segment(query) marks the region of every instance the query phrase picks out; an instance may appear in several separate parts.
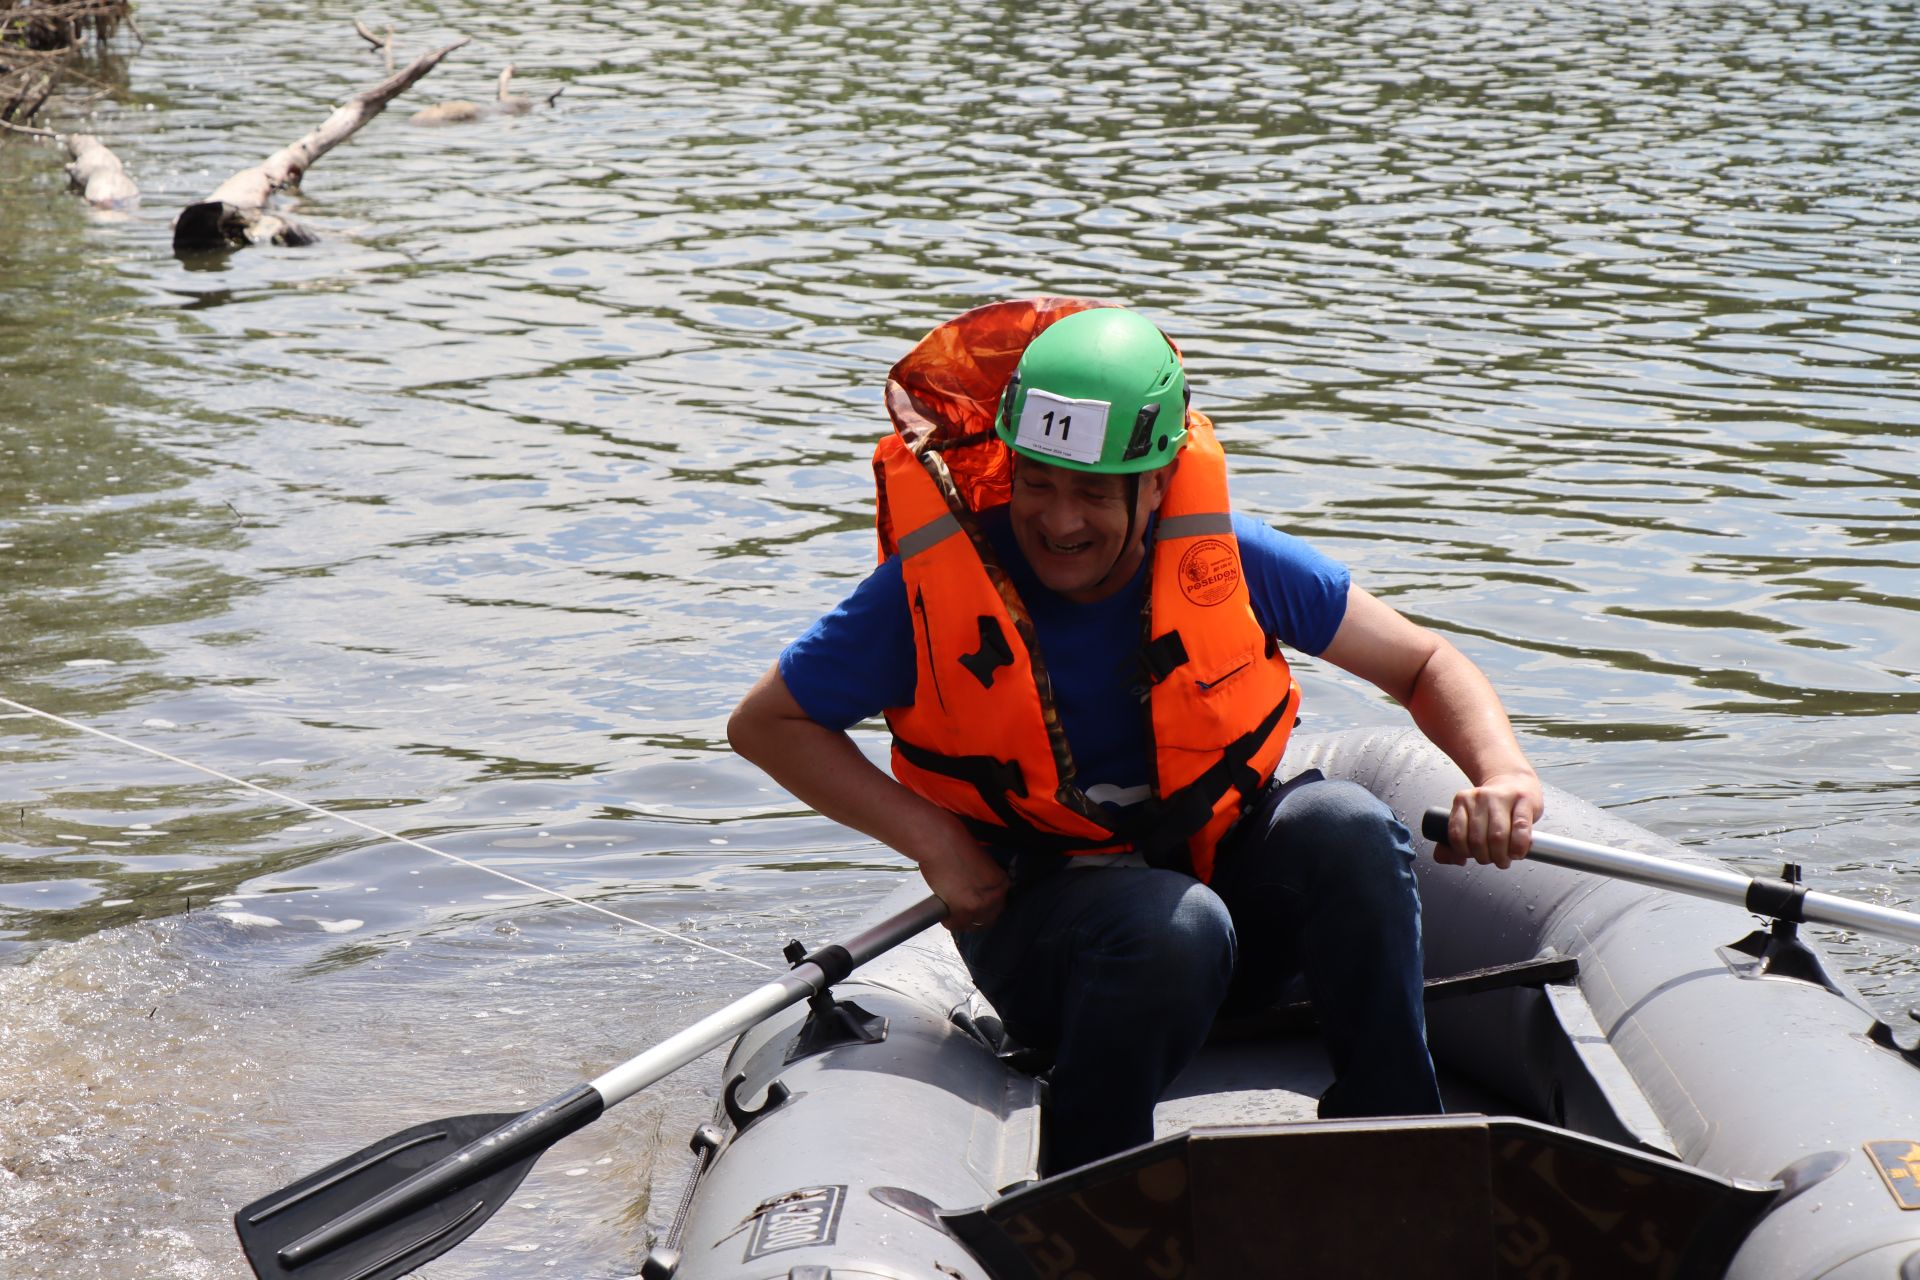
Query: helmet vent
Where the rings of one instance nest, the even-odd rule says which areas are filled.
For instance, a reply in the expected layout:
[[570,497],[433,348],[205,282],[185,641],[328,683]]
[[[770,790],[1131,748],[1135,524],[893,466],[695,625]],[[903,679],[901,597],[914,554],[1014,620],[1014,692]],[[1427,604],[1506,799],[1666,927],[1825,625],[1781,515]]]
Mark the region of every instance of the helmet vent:
[[[1143,405],[1136,418],[1130,438],[1122,457],[1122,461],[1132,460],[1147,455],[1152,441],[1152,430],[1159,415],[1160,405],[1157,401]],[[1164,437],[1160,447],[1165,448]]]

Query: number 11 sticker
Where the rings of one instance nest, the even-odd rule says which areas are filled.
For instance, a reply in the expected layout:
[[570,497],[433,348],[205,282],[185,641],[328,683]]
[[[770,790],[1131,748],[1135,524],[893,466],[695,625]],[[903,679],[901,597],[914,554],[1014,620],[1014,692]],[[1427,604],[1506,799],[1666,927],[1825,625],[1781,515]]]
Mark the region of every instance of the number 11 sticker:
[[1015,447],[1025,451],[1085,464],[1098,463],[1105,440],[1110,401],[1069,399],[1033,388],[1027,394],[1016,429]]

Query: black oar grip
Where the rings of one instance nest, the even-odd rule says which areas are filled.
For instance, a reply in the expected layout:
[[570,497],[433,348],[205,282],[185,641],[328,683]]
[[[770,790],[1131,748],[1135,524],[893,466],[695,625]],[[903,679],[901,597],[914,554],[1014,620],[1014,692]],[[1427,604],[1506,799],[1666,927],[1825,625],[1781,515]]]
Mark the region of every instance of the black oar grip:
[[1426,810],[1421,820],[1421,833],[1427,839],[1437,844],[1446,843],[1451,810],[1444,808],[1434,807]]

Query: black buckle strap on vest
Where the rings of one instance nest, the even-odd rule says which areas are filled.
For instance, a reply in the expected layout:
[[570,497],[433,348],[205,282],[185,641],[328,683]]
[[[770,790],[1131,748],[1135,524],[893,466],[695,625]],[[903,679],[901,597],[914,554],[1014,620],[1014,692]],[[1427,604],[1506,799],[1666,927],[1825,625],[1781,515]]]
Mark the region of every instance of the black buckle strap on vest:
[[1150,684],[1156,685],[1164,680],[1175,670],[1190,660],[1179,632],[1174,630],[1155,638],[1143,645],[1139,653],[1139,660]]
[[1111,849],[1122,837],[1104,842],[1041,830],[1019,815],[1014,813],[1012,824],[1002,825],[967,815],[957,815],[968,830],[982,845],[1024,855],[1037,855],[1045,857],[1066,857],[1102,848]]
[[[1219,758],[1193,781],[1170,796],[1129,807],[1111,826],[1117,840],[1129,843],[1150,866],[1194,874],[1187,842],[1211,821],[1215,805],[1232,788],[1249,804],[1262,790],[1266,781],[1250,763],[1278,726],[1292,701],[1292,688],[1260,723],[1224,748]],[[951,756],[912,744],[896,734],[892,743],[906,761],[920,769],[968,783],[974,787],[1001,825],[960,814],[969,831],[984,843],[1022,851],[1069,854],[1100,846],[1090,840],[1040,830],[1010,805],[1008,794],[1025,799],[1028,793],[1020,764],[987,756]]]
[[1013,655],[996,618],[991,615],[979,615],[978,622],[981,645],[979,651],[961,656],[958,660],[984,687],[991,688],[996,669],[1013,664]]
[[1216,804],[1230,789],[1239,790],[1244,805],[1258,796],[1267,781],[1252,767],[1250,762],[1278,726],[1290,704],[1293,691],[1291,687],[1264,720],[1223,749],[1219,759],[1186,786],[1161,800],[1154,822],[1134,838],[1134,846],[1149,865],[1192,873],[1188,842],[1211,821]]
[[956,814],[972,835],[984,845],[1024,853],[1053,856],[1066,856],[1127,841],[1132,826],[1099,818],[1089,819],[1115,833],[1109,841],[1043,830],[1010,805],[1008,795],[1026,798],[1029,792],[1019,763],[986,756],[950,756],[908,742],[896,734],[892,745],[916,768],[972,784],[998,821],[990,821],[972,815]]
[[1188,789],[1184,789],[1171,802],[1158,806],[1157,820],[1151,828],[1134,839],[1133,846],[1149,867],[1176,871],[1189,876],[1196,876],[1188,842],[1193,834],[1197,833],[1211,816],[1212,809]]
[[1007,798],[1009,794],[1022,798],[1028,795],[1024,774],[1017,761],[1003,761],[991,756],[951,756],[915,745],[895,734],[893,745],[910,764],[925,771],[952,778],[972,785],[991,810],[1009,827],[1031,826],[1025,819],[1013,809]]

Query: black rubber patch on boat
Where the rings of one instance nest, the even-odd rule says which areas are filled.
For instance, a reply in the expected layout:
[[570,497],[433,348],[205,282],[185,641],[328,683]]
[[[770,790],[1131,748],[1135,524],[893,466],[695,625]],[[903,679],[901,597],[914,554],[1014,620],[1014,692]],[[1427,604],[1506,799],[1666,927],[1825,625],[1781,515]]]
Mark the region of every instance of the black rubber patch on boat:
[[754,1227],[743,1260],[749,1262],[772,1253],[796,1248],[834,1243],[846,1191],[845,1184],[801,1188],[764,1203],[756,1210]]
[[1865,1142],[1864,1148],[1893,1197],[1902,1209],[1920,1209],[1920,1144],[1909,1140]]

